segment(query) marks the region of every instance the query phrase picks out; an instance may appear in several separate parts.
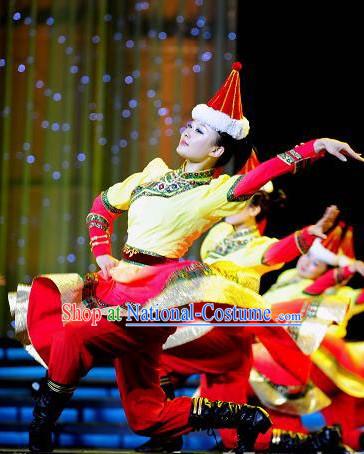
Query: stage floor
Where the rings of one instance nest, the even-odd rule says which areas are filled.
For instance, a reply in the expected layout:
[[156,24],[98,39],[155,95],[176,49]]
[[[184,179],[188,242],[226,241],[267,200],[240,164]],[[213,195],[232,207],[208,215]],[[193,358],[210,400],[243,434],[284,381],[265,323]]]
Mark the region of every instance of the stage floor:
[[[137,451],[125,450],[121,449],[117,450],[93,449],[55,449],[53,454],[113,454],[135,454]],[[29,454],[29,450],[23,449],[0,448],[0,454]],[[183,451],[183,454],[193,454],[197,452],[199,454],[203,454],[207,453],[211,454],[212,451]]]

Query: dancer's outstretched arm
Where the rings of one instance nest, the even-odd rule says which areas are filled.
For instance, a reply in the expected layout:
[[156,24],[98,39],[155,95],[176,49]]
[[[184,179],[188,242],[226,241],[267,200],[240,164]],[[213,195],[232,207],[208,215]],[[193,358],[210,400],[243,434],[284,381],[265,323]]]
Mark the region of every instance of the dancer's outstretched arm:
[[322,217],[316,224],[308,226],[278,241],[270,246],[264,254],[262,262],[267,265],[271,266],[281,263],[286,263],[293,260],[302,254],[306,254],[316,238],[320,238],[324,239],[326,237],[325,232],[331,228],[340,212],[335,205],[328,207]]
[[284,153],[279,154],[275,157],[261,164],[256,168],[241,177],[234,189],[232,199],[238,200],[244,196],[252,194],[257,191],[270,180],[287,173],[295,173],[297,167],[325,156],[326,152],[336,157],[342,161],[346,161],[348,156],[364,163],[364,159],[357,153],[346,143],[331,139],[325,138],[310,141],[304,144],[298,145],[291,150]]
[[351,277],[357,272],[364,276],[364,262],[360,261],[355,261],[349,265],[344,267],[331,269],[315,280],[315,282],[308,286],[303,292],[310,295],[318,295],[323,293],[327,289],[343,282]]

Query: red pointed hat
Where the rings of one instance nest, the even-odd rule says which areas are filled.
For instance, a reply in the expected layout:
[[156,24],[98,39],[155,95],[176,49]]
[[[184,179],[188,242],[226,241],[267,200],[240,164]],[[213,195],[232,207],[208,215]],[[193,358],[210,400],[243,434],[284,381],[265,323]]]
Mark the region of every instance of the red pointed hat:
[[343,232],[345,225],[341,220],[338,225],[328,233],[327,237],[322,241],[322,245],[327,249],[332,252],[336,254],[339,252],[339,248],[342,240]]
[[[251,153],[248,159],[242,167],[237,173],[243,175],[256,168],[260,165],[260,162],[255,147],[253,147],[251,151]],[[273,192],[274,189],[272,181],[269,181],[261,187],[260,190],[263,191],[270,193]]]
[[205,123],[218,132],[225,132],[235,139],[239,140],[245,138],[249,132],[249,121],[244,117],[240,89],[240,77],[239,72],[243,66],[239,61],[232,64],[232,69],[230,74],[215,95],[209,100],[207,104],[199,104],[194,107],[192,111],[192,119]]

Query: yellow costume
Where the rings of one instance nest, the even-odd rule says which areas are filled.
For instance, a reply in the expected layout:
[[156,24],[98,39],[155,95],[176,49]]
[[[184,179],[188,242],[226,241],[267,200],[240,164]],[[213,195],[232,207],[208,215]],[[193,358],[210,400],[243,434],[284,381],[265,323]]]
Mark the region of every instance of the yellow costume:
[[203,243],[200,252],[203,262],[211,266],[212,268],[230,270],[239,275],[249,276],[252,283],[255,283],[255,291],[259,293],[260,279],[263,274],[280,268],[285,264],[284,263],[269,265],[264,263],[264,255],[270,246],[277,242],[277,239],[259,235],[258,227],[246,228],[236,231],[232,225],[225,222],[221,222],[210,230]]

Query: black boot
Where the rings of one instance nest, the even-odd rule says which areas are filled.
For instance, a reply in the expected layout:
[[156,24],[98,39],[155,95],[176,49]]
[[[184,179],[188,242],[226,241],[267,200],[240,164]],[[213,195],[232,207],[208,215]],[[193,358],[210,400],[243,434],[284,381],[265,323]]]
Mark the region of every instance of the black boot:
[[318,452],[326,454],[344,454],[352,452],[350,449],[342,444],[341,431],[339,426],[328,426],[318,431],[307,434],[292,432],[274,428],[269,452],[274,453],[288,453],[311,454],[315,454]]
[[67,385],[60,385],[48,379],[43,379],[35,401],[35,406],[33,412],[33,419],[30,425],[29,432],[29,449],[30,453],[39,453],[45,454],[53,452],[52,433],[54,425],[64,408],[71,398],[75,388]]
[[195,429],[199,430],[219,428],[236,428],[238,435],[238,445],[236,451],[237,454],[241,454],[247,451],[252,451],[257,437],[260,433],[266,433],[272,424],[267,412],[260,407],[252,406],[244,404],[236,404],[231,402],[215,401],[211,401],[206,398],[192,398],[192,406],[189,421],[190,425]]

